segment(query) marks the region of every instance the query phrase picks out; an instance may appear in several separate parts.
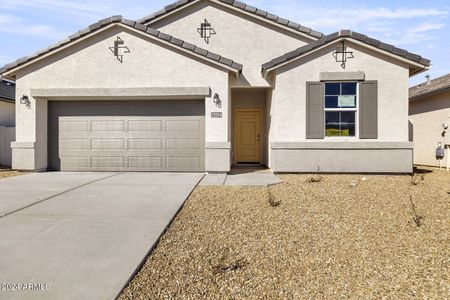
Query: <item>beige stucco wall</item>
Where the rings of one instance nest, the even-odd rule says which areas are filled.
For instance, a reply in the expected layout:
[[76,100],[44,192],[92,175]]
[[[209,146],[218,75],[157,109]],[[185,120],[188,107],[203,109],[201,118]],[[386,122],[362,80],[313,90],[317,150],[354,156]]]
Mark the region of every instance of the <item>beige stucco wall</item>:
[[0,101],[0,126],[4,126],[11,127],[15,125],[15,104],[10,102]]
[[[345,71],[332,55],[337,45],[331,45],[297,61],[275,70],[276,74],[270,112],[272,122],[270,131],[271,149],[270,157],[274,157],[270,164],[275,171],[284,172],[298,171],[303,172],[316,172],[318,167],[322,165],[321,170],[329,172],[390,172],[389,167],[385,164],[380,168],[376,168],[377,160],[392,161],[389,152],[396,158],[403,157],[396,164],[392,165],[391,172],[402,172],[408,173],[412,171],[412,144],[408,143],[408,88],[409,70],[406,64],[400,63],[396,60],[350,42],[347,50],[353,52],[355,58],[348,60]],[[376,149],[372,151],[362,152],[356,144],[363,142],[357,139],[327,138],[321,141],[314,140],[315,148],[309,148],[302,142],[309,142],[306,138],[306,81],[320,81],[320,72],[352,72],[361,71],[365,73],[365,80],[378,80],[378,139],[364,145],[365,150]],[[329,142],[333,143],[337,146],[347,141],[354,143],[356,147],[334,151]],[[396,142],[406,142],[401,149],[393,150],[391,145]],[[340,163],[332,162],[333,155],[339,155]],[[274,143],[288,143],[283,147],[274,147]],[[362,159],[366,153],[367,161]],[[359,156],[359,161],[353,160]],[[320,147],[322,141],[324,148]],[[294,144],[301,141],[300,145]],[[345,164],[350,167],[344,168]]]
[[277,74],[272,103],[272,129],[274,133],[274,142],[289,142],[302,141],[306,139],[306,81],[320,81],[320,72],[344,72],[361,71],[365,73],[365,80],[378,80],[378,141],[408,141],[408,90],[409,70],[407,65],[400,64],[393,59],[363,48],[357,45],[349,44],[348,51],[353,51],[355,58],[348,61],[345,71],[332,55],[336,46],[332,45],[293,63],[276,70]]
[[[443,145],[448,140],[450,143],[450,133],[445,134],[447,138],[442,136],[444,123],[450,124],[450,92],[432,96],[410,102],[409,115],[410,113],[410,121],[412,124],[412,134],[414,145],[414,163],[421,165],[439,166],[439,161],[436,160],[435,151],[440,141]],[[441,164],[446,165],[446,159]]]
[[[233,86],[254,86],[269,87],[269,83],[261,75],[261,65],[273,59],[308,43],[313,40],[267,23],[225,6],[208,1],[202,1],[179,12],[150,24],[155,28],[203,48],[233,60],[244,65],[243,74],[238,81],[231,82]],[[208,45],[196,30],[205,19],[209,21],[217,33],[211,37]]]
[[[202,60],[180,51],[174,51],[161,43],[119,26],[114,27],[102,32],[83,42],[23,69],[18,72],[16,85],[17,95],[30,95],[30,90],[40,88],[116,88],[157,87],[198,87],[207,86],[211,88],[211,95],[218,94],[223,104],[221,108],[217,108],[210,97],[205,98],[206,112],[206,142],[229,142],[228,120],[229,98],[229,74],[227,70],[215,67]],[[19,169],[45,169],[47,165],[47,100],[30,98],[31,102],[30,107],[17,104],[17,129],[16,146],[13,150],[13,167]],[[113,46],[117,36],[121,37],[131,52],[125,55],[122,64],[117,60],[110,51],[109,47]],[[218,165],[213,162],[229,161],[230,150],[222,149],[210,153],[219,153],[225,158],[216,159],[206,158],[212,163],[206,168],[214,171],[225,167],[223,163]],[[223,119],[210,119],[210,111],[223,111]],[[34,149],[29,146],[35,141]],[[208,148],[205,156],[209,155]]]

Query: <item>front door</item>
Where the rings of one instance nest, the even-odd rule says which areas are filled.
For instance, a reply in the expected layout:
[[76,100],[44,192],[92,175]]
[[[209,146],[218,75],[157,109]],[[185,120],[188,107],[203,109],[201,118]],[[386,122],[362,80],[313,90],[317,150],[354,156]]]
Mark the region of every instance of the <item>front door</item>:
[[235,133],[236,155],[236,163],[261,163],[261,112],[257,110],[237,110],[235,116]]

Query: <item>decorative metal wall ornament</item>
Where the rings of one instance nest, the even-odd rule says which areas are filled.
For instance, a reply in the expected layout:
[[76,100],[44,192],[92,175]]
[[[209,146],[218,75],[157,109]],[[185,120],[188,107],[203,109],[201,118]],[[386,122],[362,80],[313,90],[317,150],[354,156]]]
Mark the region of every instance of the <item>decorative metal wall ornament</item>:
[[209,44],[210,39],[212,35],[216,35],[216,32],[214,28],[212,28],[211,24],[205,19],[203,23],[200,24],[200,28],[197,28],[197,30],[202,38],[204,39],[207,44]]
[[123,58],[124,54],[129,53],[131,52],[129,48],[126,46],[125,45],[123,40],[119,37],[118,36],[115,42],[114,40],[114,46],[109,48],[114,55],[120,62],[121,63],[123,63]]
[[354,57],[353,52],[349,51],[347,51],[347,48],[345,44],[345,41],[342,41],[342,46],[338,48],[337,48],[335,52],[333,52],[333,57],[335,58],[336,62],[340,62],[343,69],[347,68],[346,67],[346,64],[349,59],[353,59]]

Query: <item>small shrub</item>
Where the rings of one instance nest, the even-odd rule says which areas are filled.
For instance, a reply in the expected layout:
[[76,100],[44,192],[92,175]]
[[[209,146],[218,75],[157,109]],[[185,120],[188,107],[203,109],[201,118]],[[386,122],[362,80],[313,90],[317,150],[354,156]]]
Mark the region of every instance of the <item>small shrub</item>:
[[423,224],[422,222],[424,218],[422,217],[424,216],[419,215],[416,210],[413,200],[413,196],[411,194],[410,198],[410,202],[412,207],[413,215],[413,220],[417,226],[417,227],[421,227]]
[[317,169],[317,174],[316,174],[312,177],[307,180],[308,183],[318,183],[322,181],[323,179],[323,178],[320,174],[319,176],[320,170],[320,166],[318,166]]
[[244,258],[234,259],[236,260],[231,260],[229,255],[229,251],[228,251],[224,254],[223,254],[220,260],[218,265],[213,268],[213,274],[218,274],[227,272],[234,271],[244,268],[248,263]]
[[420,184],[423,183],[424,179],[425,179],[425,175],[424,174],[414,173],[411,180],[411,184],[415,186]]
[[276,198],[273,194],[271,190],[270,186],[268,186],[268,199],[269,203],[272,207],[276,207],[280,206],[282,201]]

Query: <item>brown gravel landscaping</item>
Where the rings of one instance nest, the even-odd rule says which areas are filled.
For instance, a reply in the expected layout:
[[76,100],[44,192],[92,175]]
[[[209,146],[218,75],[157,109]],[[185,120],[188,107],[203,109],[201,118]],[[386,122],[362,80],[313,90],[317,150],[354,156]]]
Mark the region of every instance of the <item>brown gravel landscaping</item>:
[[24,174],[24,173],[17,171],[13,171],[7,167],[1,166],[0,167],[0,179],[11,177],[22,175]]
[[391,176],[333,175],[280,175],[284,183],[271,187],[199,187],[192,194],[139,273],[122,294],[120,299],[334,299],[339,298],[384,299],[450,299],[450,173],[433,169],[431,173],[412,177],[407,175]]

